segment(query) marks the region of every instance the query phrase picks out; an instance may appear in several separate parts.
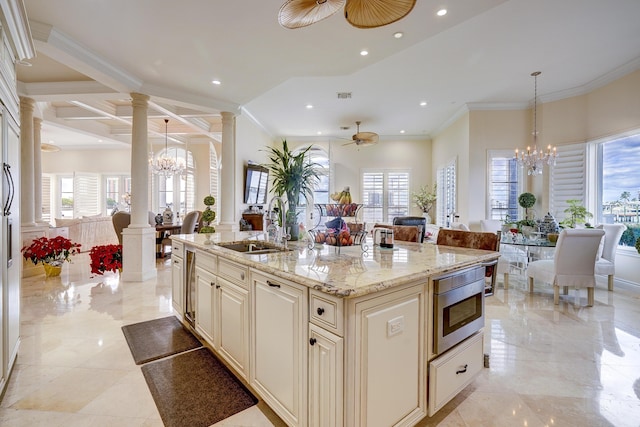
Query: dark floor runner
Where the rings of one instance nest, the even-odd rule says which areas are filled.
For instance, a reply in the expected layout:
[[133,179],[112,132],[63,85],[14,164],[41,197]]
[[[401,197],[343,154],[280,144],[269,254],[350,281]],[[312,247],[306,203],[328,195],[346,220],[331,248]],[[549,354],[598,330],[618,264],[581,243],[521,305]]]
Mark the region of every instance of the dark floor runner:
[[166,427],[200,427],[207,427],[259,402],[244,386],[207,348],[193,350],[143,365],[141,369],[160,413],[163,422]]
[[124,326],[123,325],[122,330],[126,339],[136,364],[141,364],[171,355],[198,348],[203,346],[198,339],[185,328],[175,316],[171,316],[164,318],[157,319]]

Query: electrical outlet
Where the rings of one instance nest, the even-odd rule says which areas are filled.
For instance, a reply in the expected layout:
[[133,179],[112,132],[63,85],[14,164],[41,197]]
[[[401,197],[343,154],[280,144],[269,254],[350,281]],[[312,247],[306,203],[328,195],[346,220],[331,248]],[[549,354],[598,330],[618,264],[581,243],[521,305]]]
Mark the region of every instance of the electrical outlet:
[[387,323],[387,336],[390,337],[396,335],[400,333],[404,330],[404,316],[400,316],[390,320]]

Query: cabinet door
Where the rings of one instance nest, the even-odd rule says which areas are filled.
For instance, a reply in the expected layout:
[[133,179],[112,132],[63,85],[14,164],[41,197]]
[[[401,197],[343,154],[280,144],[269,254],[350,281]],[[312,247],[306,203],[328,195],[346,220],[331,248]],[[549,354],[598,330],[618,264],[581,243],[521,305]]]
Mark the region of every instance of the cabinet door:
[[195,326],[197,331],[215,348],[214,321],[214,286],[216,286],[216,277],[208,271],[201,268],[196,268],[196,293],[197,297],[196,304],[196,321]]
[[249,341],[249,291],[240,287],[218,276],[215,294],[215,308],[214,312],[215,336],[215,347],[219,353],[243,378],[247,379],[248,369]]
[[424,336],[425,318],[424,285],[418,285],[403,290],[350,302],[354,314],[351,318],[352,323],[354,350],[353,357],[346,358],[348,365],[347,388],[354,391],[354,402],[345,406],[347,417],[346,425],[370,426],[413,425],[426,415],[426,365]]
[[184,265],[183,258],[172,254],[172,302],[174,310],[177,312],[179,317],[182,318],[184,314],[183,294],[184,288]]
[[272,409],[290,426],[298,426],[307,424],[307,365],[308,307],[307,288],[275,277],[252,272],[253,314],[252,325],[251,372],[250,383]]
[[343,338],[310,323],[309,343],[309,426],[323,427],[327,426],[336,427],[343,427]]

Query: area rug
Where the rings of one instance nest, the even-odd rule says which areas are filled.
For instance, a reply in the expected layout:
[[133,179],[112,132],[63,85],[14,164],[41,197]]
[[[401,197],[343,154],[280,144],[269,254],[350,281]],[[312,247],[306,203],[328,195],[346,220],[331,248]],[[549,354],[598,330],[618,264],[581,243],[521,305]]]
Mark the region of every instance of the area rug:
[[178,319],[174,316],[163,318],[122,326],[122,330],[126,339],[136,364],[141,364],[196,348],[202,347],[202,343],[182,325]]
[[202,348],[159,360],[143,365],[141,369],[157,406],[165,427],[201,427],[206,427],[256,404],[258,401],[244,386],[211,352],[208,348]]

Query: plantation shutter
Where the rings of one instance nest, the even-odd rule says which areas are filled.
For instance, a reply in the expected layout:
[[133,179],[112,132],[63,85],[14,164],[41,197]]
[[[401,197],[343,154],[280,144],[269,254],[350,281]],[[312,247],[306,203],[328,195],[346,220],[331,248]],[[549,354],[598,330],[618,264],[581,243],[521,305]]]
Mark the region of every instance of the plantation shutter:
[[557,146],[557,157],[555,167],[552,167],[550,173],[550,187],[549,191],[550,197],[549,210],[559,222],[566,217],[564,211],[568,206],[567,200],[574,199],[580,200],[583,205],[586,201],[586,143],[575,144],[562,146]]
[[100,213],[100,206],[99,178],[97,174],[93,174],[75,173],[73,181],[74,203],[74,217],[77,218],[84,216],[96,215]]
[[363,221],[372,224],[383,221],[384,197],[383,199],[384,189],[384,172],[364,172],[362,175],[362,181]]
[[46,222],[51,223],[52,218],[51,211],[51,176],[42,174],[42,178],[41,182],[42,206],[42,220]]
[[216,203],[211,209],[216,212],[216,223],[218,223],[219,217],[219,208],[218,210],[219,202],[219,180],[218,171],[219,173],[217,155],[215,149],[211,143],[210,145],[210,171],[209,194],[216,198]]
[[391,223],[396,216],[404,216],[408,215],[409,209],[409,172],[389,172],[387,175],[387,192],[388,196],[387,209],[387,222]]
[[438,169],[437,176],[437,207],[436,224],[442,227],[449,226],[453,219],[449,220],[448,216],[456,211],[456,177],[457,161],[455,159],[444,167]]

